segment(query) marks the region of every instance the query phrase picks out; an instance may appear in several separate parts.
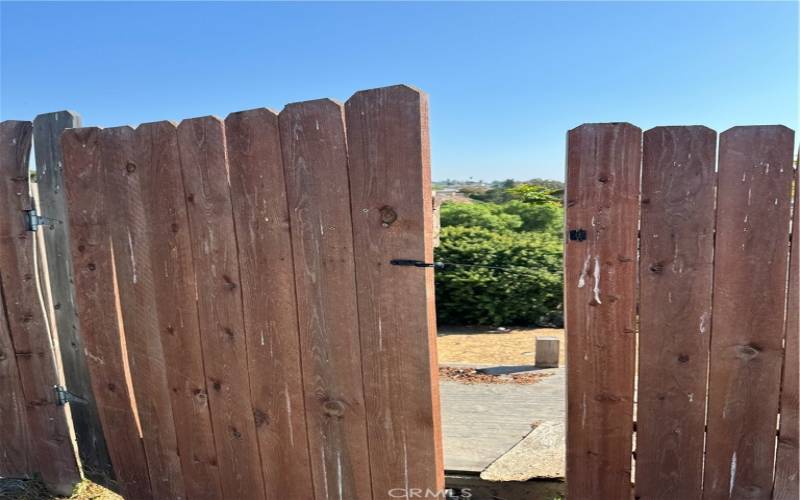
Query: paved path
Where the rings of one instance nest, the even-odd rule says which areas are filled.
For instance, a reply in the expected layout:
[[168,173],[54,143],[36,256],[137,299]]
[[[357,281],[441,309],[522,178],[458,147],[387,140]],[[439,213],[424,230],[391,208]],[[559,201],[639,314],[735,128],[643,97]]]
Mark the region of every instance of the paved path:
[[445,469],[449,471],[467,471],[480,472],[515,445],[531,431],[531,424],[535,421],[565,421],[565,368],[541,371],[554,374],[537,383],[528,385],[518,384],[465,384],[443,380],[440,385],[443,426],[443,440]]

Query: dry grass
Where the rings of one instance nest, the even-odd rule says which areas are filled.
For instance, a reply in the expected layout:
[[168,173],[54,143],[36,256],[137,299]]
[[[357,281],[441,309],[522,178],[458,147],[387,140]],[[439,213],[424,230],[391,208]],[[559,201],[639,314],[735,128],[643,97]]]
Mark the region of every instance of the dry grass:
[[29,500],[67,499],[72,500],[122,500],[122,497],[111,491],[99,485],[88,480],[84,480],[76,486],[71,496],[67,497],[55,496],[49,493],[42,482],[34,479],[0,479],[0,499]]
[[535,360],[535,340],[537,336],[546,336],[555,337],[560,340],[560,364],[564,365],[566,357],[566,348],[563,329],[537,328],[532,329],[528,328],[511,329],[506,331],[472,327],[440,327],[437,345],[439,364],[444,365],[454,364],[475,366],[480,365],[533,365]]

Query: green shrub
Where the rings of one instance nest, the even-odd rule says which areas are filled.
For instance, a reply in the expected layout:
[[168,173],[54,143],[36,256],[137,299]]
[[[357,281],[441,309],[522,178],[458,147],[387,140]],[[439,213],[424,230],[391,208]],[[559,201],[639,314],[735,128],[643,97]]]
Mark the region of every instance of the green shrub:
[[519,230],[523,225],[524,221],[520,215],[504,212],[501,205],[486,203],[444,203],[440,210],[441,227],[452,227],[456,226],[481,228],[497,232],[505,232]]
[[[552,232],[514,232],[506,226],[492,224],[493,230],[480,226],[452,225],[445,227],[444,218],[440,245],[436,250],[436,260],[455,263],[476,264],[510,269],[505,270],[480,267],[449,266],[436,272],[436,295],[438,320],[444,324],[533,325],[561,326],[562,321],[562,247],[561,236]],[[462,208],[453,212],[466,213]]]

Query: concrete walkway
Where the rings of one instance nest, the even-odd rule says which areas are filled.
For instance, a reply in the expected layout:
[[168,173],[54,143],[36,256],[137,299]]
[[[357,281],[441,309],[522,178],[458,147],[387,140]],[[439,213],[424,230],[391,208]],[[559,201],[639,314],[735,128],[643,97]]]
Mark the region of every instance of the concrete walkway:
[[[541,370],[552,375],[534,384],[466,384],[450,381],[442,381],[440,385],[443,426],[443,439],[445,470],[480,472],[522,440],[531,430],[531,423],[538,421],[565,421],[565,368]],[[503,372],[515,371],[515,367],[504,367]]]

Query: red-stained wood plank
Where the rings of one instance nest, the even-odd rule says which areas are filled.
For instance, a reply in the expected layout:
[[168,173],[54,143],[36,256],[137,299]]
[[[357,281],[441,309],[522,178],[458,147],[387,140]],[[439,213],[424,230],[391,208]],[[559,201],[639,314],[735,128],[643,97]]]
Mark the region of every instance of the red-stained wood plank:
[[69,493],[80,477],[64,406],[57,406],[53,386],[61,383],[56,368],[47,320],[39,295],[36,279],[35,233],[28,231],[25,211],[33,207],[29,189],[29,160],[32,132],[32,122],[5,121],[0,124],[0,211],[3,215],[0,219],[0,280],[8,328],[15,356],[30,429],[31,463],[47,485],[53,492]]
[[97,128],[69,129],[62,134],[62,146],[64,157],[64,175],[71,235],[70,243],[76,291],[76,309],[81,325],[86,357],[96,401],[115,475],[124,496],[131,498],[151,498],[151,493],[146,459],[126,374],[124,344],[118,319],[116,287],[108,214],[110,201],[102,195],[106,188],[106,171],[103,166],[100,140],[101,130]]
[[432,213],[427,96],[405,85],[357,92],[346,104],[347,136],[361,347],[373,491],[376,499],[385,497],[406,498],[414,491],[440,491],[444,486],[436,349],[436,332],[432,269],[400,267],[388,265],[391,258],[432,261]]
[[570,500],[593,499],[623,499],[631,496],[631,469],[635,340],[637,248],[641,151],[641,130],[627,123],[585,124],[568,132],[567,161],[566,230],[585,230],[585,241],[565,239],[565,309],[566,313],[568,406],[567,433],[567,489]]
[[787,254],[791,197],[793,132],[784,126],[752,126],[731,128],[720,135],[712,336],[709,380],[708,423],[704,477],[704,499],[737,498],[768,499],[772,491],[776,423],[783,353],[784,315],[786,299]]
[[[280,114],[279,123],[291,225],[308,432],[315,496],[318,500],[331,498],[358,499],[372,498],[363,391],[349,190],[347,172],[347,156],[343,110],[340,105],[329,99],[289,104]],[[384,492],[375,492],[376,498],[384,498]],[[400,450],[383,450],[387,453],[400,453]]]
[[177,446],[187,498],[212,500],[223,496],[220,486],[220,476],[212,429],[204,371],[196,297],[196,287],[185,195],[181,176],[177,129],[173,123],[165,122],[141,124],[135,131],[134,173],[138,176],[143,203],[149,215],[144,236],[150,249],[152,286],[155,300],[153,305],[162,347],[167,379],[169,383]]
[[264,499],[264,487],[248,372],[248,349],[243,316],[240,270],[230,195],[224,124],[216,117],[202,117],[183,121],[178,127],[178,140],[194,260],[201,339],[213,429],[224,495],[231,498]]
[[140,172],[135,157],[135,132],[130,126],[103,129],[100,134],[102,167],[105,175],[105,188],[101,195],[105,197],[107,225],[111,237],[124,332],[132,382],[151,482],[152,493],[155,498],[186,498],[178,453],[175,428],[166,376],[166,366],[161,344],[156,314],[156,297],[150,255],[150,235],[148,229],[148,215],[157,219],[161,215],[153,212],[142,192]]
[[702,474],[707,366],[711,321],[715,211],[716,159],[716,133],[705,126],[687,127],[658,127],[644,132],[641,198],[641,225],[638,398],[636,454],[636,496],[645,499],[699,499],[702,495]]
[[267,109],[256,109],[230,114],[225,120],[231,182],[231,194],[242,277],[242,290],[255,421],[261,454],[267,498],[313,498],[303,393],[292,249],[277,114]]
[[785,333],[785,346],[780,405],[780,428],[777,449],[773,498],[777,500],[794,500],[800,497],[800,448],[797,444],[800,440],[800,427],[798,419],[800,400],[799,390],[800,382],[800,345],[798,341],[800,336],[800,187],[797,183],[798,178],[796,173],[795,193],[790,270],[789,289],[787,307],[787,319]]
[[30,430],[28,425],[25,405],[14,348],[11,338],[3,298],[2,283],[0,283],[0,392],[3,396],[0,400],[0,434],[4,443],[0,448],[0,477],[24,477],[30,474],[35,470],[30,458],[31,451]]

